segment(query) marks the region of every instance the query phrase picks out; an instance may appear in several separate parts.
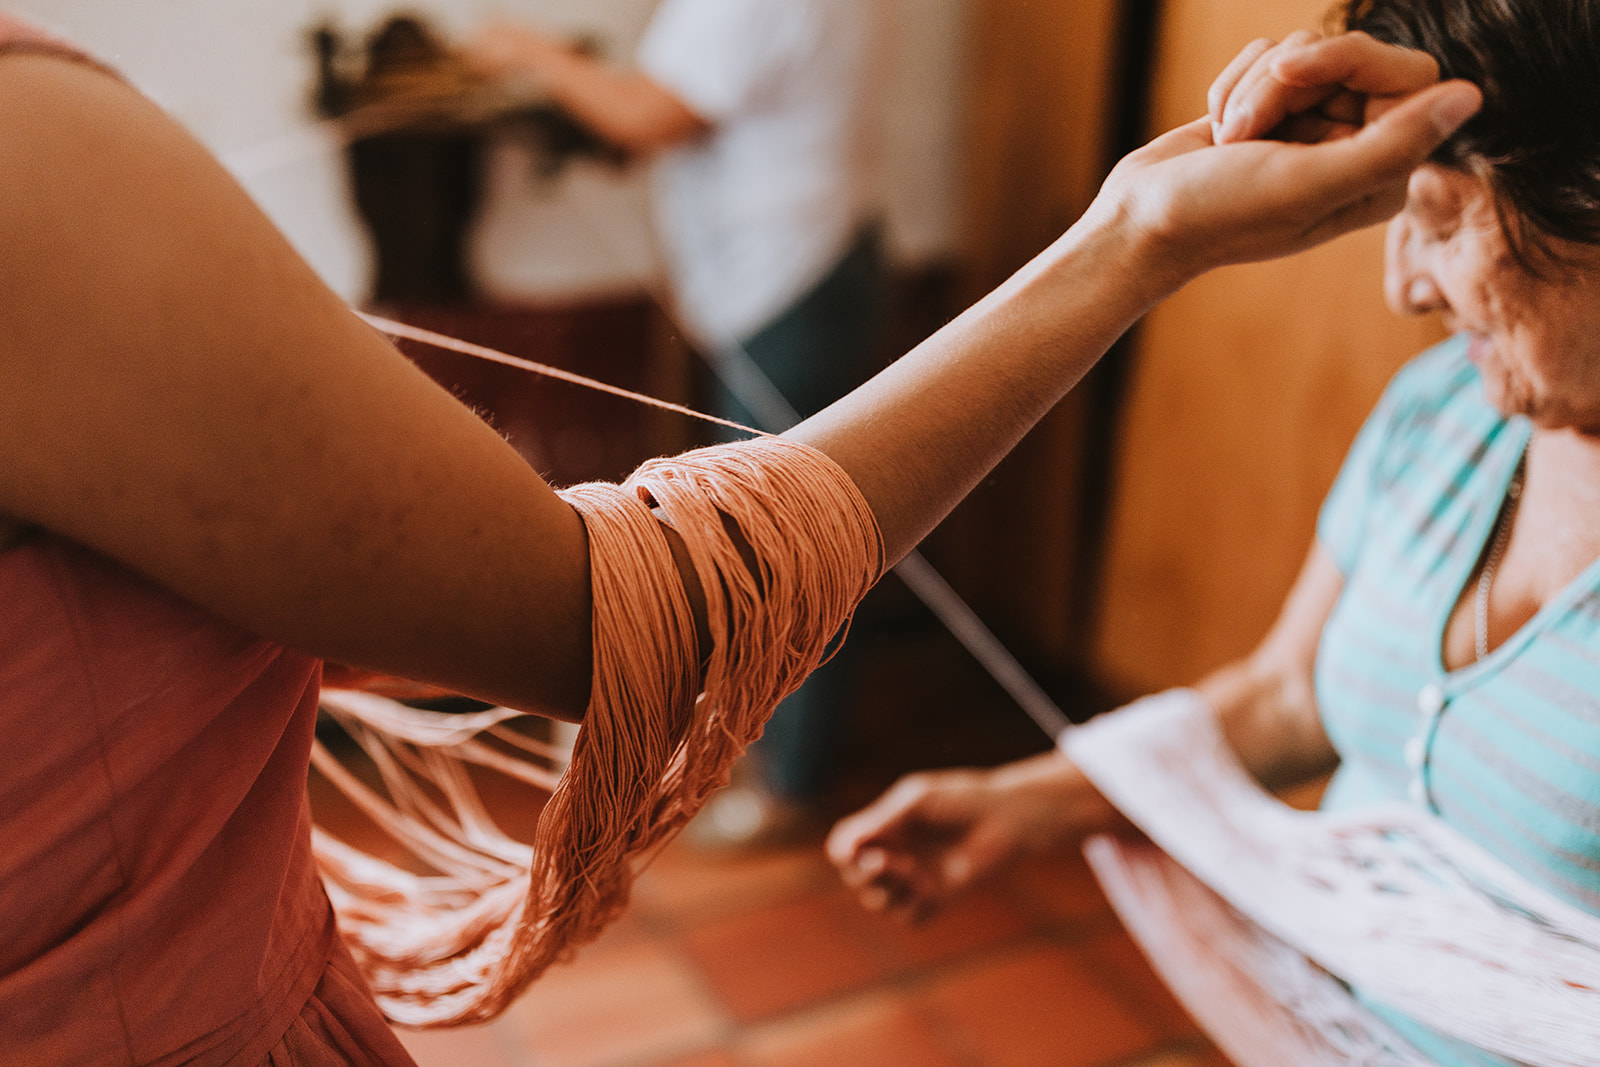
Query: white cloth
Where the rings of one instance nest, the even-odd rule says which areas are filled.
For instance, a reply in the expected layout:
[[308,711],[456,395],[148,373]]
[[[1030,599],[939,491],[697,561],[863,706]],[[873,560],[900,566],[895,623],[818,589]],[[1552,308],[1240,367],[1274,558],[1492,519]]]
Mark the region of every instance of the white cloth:
[[[1268,797],[1237,761],[1208,705],[1195,691],[1179,689],[1150,697],[1062,734],[1058,745],[1109,800],[1198,882],[1136,850],[1119,857],[1109,844],[1096,846],[1096,870],[1113,874],[1106,888],[1159,967],[1179,977],[1208,953],[1227,984],[1188,981],[1174,986],[1199,1021],[1220,1020],[1214,1036],[1240,1064],[1415,1063],[1415,1056],[1351,998],[1336,1004],[1335,986],[1299,983],[1287,1001],[1279,940],[1369,996],[1439,1032],[1517,1062],[1544,1067],[1594,1067],[1600,1047],[1600,918],[1572,906],[1528,881],[1423,809],[1394,804],[1341,812],[1297,812]],[[1258,1046],[1281,1035],[1346,1053],[1316,1058]],[[1160,957],[1167,946],[1181,950],[1189,963],[1164,968]],[[1356,1059],[1346,1054],[1359,1029],[1373,1052]],[[1288,1025],[1269,1025],[1277,1008],[1304,1015]],[[1201,881],[1221,899],[1209,905]],[[1248,1039],[1238,1029],[1254,1013]]]
[[713,346],[750,337],[803,294],[837,262],[872,209],[871,104],[876,14],[870,0],[661,0],[640,45],[638,67],[713,127],[710,136],[664,153],[655,163],[652,179],[656,222],[682,318],[700,344]]

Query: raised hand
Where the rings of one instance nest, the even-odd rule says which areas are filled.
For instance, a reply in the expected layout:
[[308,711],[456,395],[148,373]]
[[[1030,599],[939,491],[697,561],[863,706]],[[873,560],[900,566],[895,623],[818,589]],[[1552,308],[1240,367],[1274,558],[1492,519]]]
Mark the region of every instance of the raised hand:
[[1208,94],[1208,111],[1216,144],[1263,138],[1312,143],[1351,135],[1365,123],[1373,121],[1405,97],[1437,84],[1440,72],[1436,60],[1427,53],[1388,45],[1359,32],[1329,37],[1302,30],[1279,42],[1261,38],[1243,49],[1213,83]]
[[[1126,157],[1111,174],[1087,217],[1111,218],[1163,251],[1152,258],[1164,270],[1171,270],[1171,289],[1214,266],[1283,256],[1391,216],[1403,204],[1408,175],[1481,106],[1481,91],[1462,80],[1439,83],[1432,58],[1354,34],[1325,40],[1293,39],[1280,46],[1260,41],[1243,51],[1212,89],[1213,110]],[[1295,140],[1262,139],[1267,134],[1292,134]]]

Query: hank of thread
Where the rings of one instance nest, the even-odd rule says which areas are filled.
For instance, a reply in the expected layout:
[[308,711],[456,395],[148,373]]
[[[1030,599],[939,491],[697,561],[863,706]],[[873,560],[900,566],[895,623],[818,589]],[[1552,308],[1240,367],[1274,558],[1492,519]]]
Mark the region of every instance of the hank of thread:
[[[591,484],[562,491],[587,525],[592,569],[594,670],[590,703],[575,748],[542,813],[531,849],[500,835],[478,802],[464,764],[520,761],[475,743],[476,731],[501,728],[499,712],[460,728],[383,701],[339,701],[341,720],[349,722],[383,775],[388,800],[364,788],[322,752],[317,762],[387,829],[440,873],[423,877],[403,871],[318,834],[317,855],[346,939],[387,1016],[406,1026],[452,1025],[491,1019],[549,967],[592,939],[625,907],[636,871],[727,781],[733,762],[760,733],[773,708],[816,667],[884,566],[883,539],[869,508],[848,476],[819,451],[784,439],[763,438],[646,463],[622,485]],[[690,604],[662,523],[680,536],[705,601],[713,648],[702,658]],[[528,752],[524,781],[549,781],[548,752]]]

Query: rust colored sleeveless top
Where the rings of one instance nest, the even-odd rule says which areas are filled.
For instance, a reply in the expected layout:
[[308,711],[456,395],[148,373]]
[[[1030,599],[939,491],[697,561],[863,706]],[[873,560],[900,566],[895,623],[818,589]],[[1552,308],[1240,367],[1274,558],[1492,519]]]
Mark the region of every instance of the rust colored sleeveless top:
[[[319,661],[239,631],[88,549],[39,533],[0,556],[0,1064],[123,1066],[131,1065],[412,1064],[377,1009],[344,948],[312,860],[306,780],[321,669]],[[0,14],[0,56],[23,51],[71,55],[66,47]]]
[[152,1065],[411,1065],[345,951],[311,857],[306,779],[320,677],[319,661],[234,629],[83,547],[39,534],[0,556],[0,999],[0,1063],[124,1067]]

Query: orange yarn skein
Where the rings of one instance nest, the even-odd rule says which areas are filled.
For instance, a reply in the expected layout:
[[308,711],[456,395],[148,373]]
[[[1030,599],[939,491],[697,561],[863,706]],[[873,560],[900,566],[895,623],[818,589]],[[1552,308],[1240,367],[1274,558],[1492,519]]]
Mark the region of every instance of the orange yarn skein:
[[[385,1012],[397,1023],[422,1027],[483,1021],[498,1013],[544,970],[596,936],[625,907],[636,869],[687,822],[728,776],[732,763],[760,733],[773,708],[825,659],[831,642],[884,569],[884,548],[875,518],[849,477],[821,452],[786,439],[763,438],[648,462],[620,486],[593,483],[561,492],[584,516],[592,563],[594,667],[591,700],[571,760],[553,790],[530,849],[495,829],[467,777],[464,763],[477,761],[546,787],[555,779],[549,753],[525,744],[527,757],[511,757],[476,740],[482,731],[509,741],[503,709],[462,717],[419,711],[363,694],[325,693],[325,703],[371,755],[384,778],[388,800],[369,790],[320,749],[315,762],[385,829],[442,873],[435,877],[410,874],[317,833],[317,854],[343,933]],[[688,597],[660,522],[681,536],[704,594],[713,645],[703,671]]]

